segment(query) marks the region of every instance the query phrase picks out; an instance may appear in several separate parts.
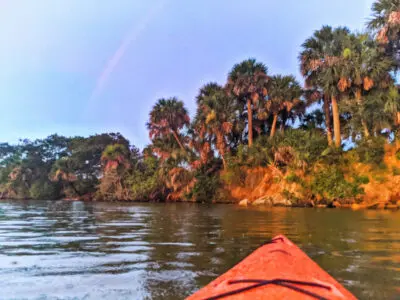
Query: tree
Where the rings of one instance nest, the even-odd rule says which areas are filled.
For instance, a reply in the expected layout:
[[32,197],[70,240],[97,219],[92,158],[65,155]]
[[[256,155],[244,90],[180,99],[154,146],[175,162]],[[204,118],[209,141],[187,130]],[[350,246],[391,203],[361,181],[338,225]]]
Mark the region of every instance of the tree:
[[267,102],[267,110],[272,113],[273,117],[272,125],[271,128],[270,135],[272,138],[275,134],[277,124],[278,116],[281,112],[283,110],[291,111],[293,107],[300,101],[299,99],[301,95],[301,89],[300,84],[296,81],[295,77],[291,75],[287,76],[276,75],[271,77],[269,85],[269,97],[270,101]]
[[253,109],[260,100],[263,101],[267,95],[267,90],[266,85],[268,81],[267,71],[268,71],[267,67],[254,59],[248,59],[238,64],[234,65],[228,76],[228,81],[227,86],[229,91],[231,91],[246,108],[247,113],[248,144],[250,147],[253,143]]
[[305,79],[306,88],[321,92],[323,98],[328,141],[330,146],[332,143],[332,137],[330,129],[330,121],[329,104],[331,104],[334,124],[335,146],[341,147],[340,117],[338,103],[338,99],[339,93],[336,87],[338,79],[337,77],[338,73],[337,64],[344,50],[343,41],[350,33],[348,29],[344,27],[340,27],[333,29],[329,26],[324,26],[322,29],[315,31],[312,37],[308,38],[302,45],[303,50],[300,55],[300,66],[301,72]]
[[368,28],[372,30],[375,34],[378,42],[383,46],[387,54],[396,60],[397,64],[396,68],[400,67],[400,0],[378,0],[373,3],[372,10],[373,13],[372,18],[368,23]]
[[162,137],[166,135],[172,134],[179,146],[183,151],[187,151],[186,150],[180,138],[179,139],[180,130],[189,125],[190,121],[187,110],[184,106],[183,102],[174,97],[174,98],[165,99],[163,98],[158,100],[158,102],[154,105],[152,110],[150,113],[150,119],[147,125],[151,139],[156,138]]
[[368,125],[368,119],[364,109],[370,106],[363,106],[364,98],[372,93],[378,96],[378,90],[386,88],[394,82],[389,73],[392,66],[392,61],[380,51],[375,41],[370,38],[367,34],[351,34],[346,48],[344,50],[340,62],[343,71],[339,83],[339,89],[343,92],[347,92],[350,99],[355,101],[354,105],[360,108],[358,115],[362,128],[363,134],[367,139],[370,135],[370,129]]
[[229,139],[228,135],[232,132],[236,109],[234,101],[232,101],[221,86],[215,83],[209,83],[202,87],[197,98],[198,107],[194,123],[194,126],[199,133],[199,135],[205,135],[205,139],[214,145],[220,156],[223,162],[224,168],[226,168],[225,156],[229,149],[228,147]]
[[103,166],[103,176],[101,179],[99,188],[102,195],[111,198],[122,199],[127,200],[129,197],[129,193],[128,189],[124,183],[124,179],[127,174],[127,170],[131,167],[130,160],[130,152],[128,148],[124,145],[120,144],[113,144],[106,147],[102,154],[101,159]]
[[52,169],[49,175],[51,181],[60,183],[63,187],[63,192],[65,196],[70,197],[76,197],[81,195],[80,191],[75,187],[75,183],[78,179],[77,175],[75,174],[77,167],[74,162],[74,160],[69,157],[62,157],[53,164]]

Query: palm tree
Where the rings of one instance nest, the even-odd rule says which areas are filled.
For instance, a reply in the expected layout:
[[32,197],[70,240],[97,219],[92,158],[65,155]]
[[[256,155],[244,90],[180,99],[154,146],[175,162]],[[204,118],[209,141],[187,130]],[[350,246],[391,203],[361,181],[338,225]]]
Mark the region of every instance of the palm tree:
[[343,52],[344,47],[343,42],[350,33],[348,29],[344,27],[340,27],[333,29],[329,26],[325,26],[320,30],[315,31],[312,37],[308,38],[302,45],[303,50],[300,55],[300,64],[301,72],[305,79],[306,87],[317,91],[321,91],[323,95],[326,124],[327,129],[328,143],[332,145],[332,137],[330,131],[329,101],[331,102],[334,125],[335,147],[341,147],[340,117],[338,103],[338,97],[340,93],[337,88],[338,81],[340,78],[340,71],[337,65]]
[[[349,90],[350,94],[349,97],[353,96],[356,101],[356,105],[361,105],[365,96],[366,96],[370,93],[371,89],[375,89],[389,86],[393,81],[389,73],[392,66],[392,61],[387,57],[381,53],[375,41],[370,38],[367,34],[360,34],[356,35],[350,35],[349,43],[349,47],[345,49],[342,55],[342,61],[344,73],[342,75],[346,81],[350,81],[351,85]],[[369,138],[370,134],[366,117],[361,117],[360,121],[362,125],[364,136]]]
[[205,134],[209,141],[214,144],[223,162],[224,168],[226,168],[225,156],[228,150],[228,135],[232,132],[235,115],[235,110],[236,108],[234,102],[229,97],[221,86],[215,83],[209,83],[202,87],[197,98],[198,109],[195,120],[195,126],[200,135]]
[[130,153],[128,148],[124,145],[120,144],[111,144],[113,145],[108,145],[103,152],[101,158],[101,160],[104,164],[104,168],[105,172],[112,170],[116,170],[126,168],[128,168],[130,164],[129,163],[129,157]]
[[53,164],[49,177],[50,180],[54,182],[61,182],[65,194],[68,186],[72,190],[74,195],[65,195],[68,196],[80,196],[81,194],[76,187],[74,183],[78,181],[78,176],[76,175],[76,171],[77,167],[75,161],[70,158],[71,157],[66,156],[59,159]]
[[264,100],[267,95],[267,90],[266,86],[268,79],[267,73],[268,69],[265,65],[253,59],[249,59],[234,65],[228,76],[228,80],[227,87],[238,99],[246,107],[248,120],[247,124],[248,130],[248,144],[250,147],[253,143],[253,110],[260,99]]
[[100,190],[103,194],[107,194],[112,187],[113,190],[113,195],[120,199],[128,199],[128,191],[126,187],[124,187],[123,180],[125,171],[130,168],[130,152],[128,148],[124,145],[120,144],[113,144],[107,146],[103,152],[101,156],[101,160],[103,164],[104,168],[104,175],[101,179]]
[[166,135],[172,134],[181,149],[185,152],[185,148],[180,138],[179,137],[181,129],[190,124],[190,119],[187,111],[184,106],[183,102],[174,97],[173,98],[165,99],[163,98],[158,100],[150,113],[150,119],[147,125],[150,132],[150,139],[162,137]]
[[301,89],[300,84],[296,81],[295,77],[291,75],[287,76],[276,75],[271,77],[269,85],[269,95],[270,101],[267,102],[267,110],[272,113],[273,119],[270,133],[270,137],[273,137],[275,135],[278,117],[281,111],[285,109],[289,112],[298,102],[301,95]]
[[397,68],[399,67],[400,61],[400,0],[378,0],[373,3],[372,10],[373,13],[372,18],[367,24],[369,29],[373,30],[379,43],[384,46],[387,53],[397,61]]

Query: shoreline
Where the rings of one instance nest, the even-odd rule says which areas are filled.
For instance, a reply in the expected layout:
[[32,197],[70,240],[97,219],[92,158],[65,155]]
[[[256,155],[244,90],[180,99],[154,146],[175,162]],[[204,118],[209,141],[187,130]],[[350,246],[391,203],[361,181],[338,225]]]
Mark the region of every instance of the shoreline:
[[383,201],[370,204],[363,203],[341,204],[339,202],[328,204],[315,204],[311,203],[297,204],[286,205],[278,204],[273,205],[265,204],[254,204],[255,201],[251,202],[246,199],[238,202],[218,201],[209,203],[205,202],[181,201],[149,201],[127,200],[115,200],[111,201],[99,200],[75,199],[66,199],[68,198],[54,200],[46,199],[41,200],[39,199],[16,199],[8,198],[6,199],[0,199],[0,203],[3,201],[55,201],[75,202],[98,203],[140,203],[163,204],[175,204],[177,203],[211,205],[231,205],[244,208],[274,208],[278,207],[283,208],[298,208],[321,209],[349,209],[354,211],[361,210],[386,210],[393,211],[400,210],[400,200],[395,203],[387,201]]

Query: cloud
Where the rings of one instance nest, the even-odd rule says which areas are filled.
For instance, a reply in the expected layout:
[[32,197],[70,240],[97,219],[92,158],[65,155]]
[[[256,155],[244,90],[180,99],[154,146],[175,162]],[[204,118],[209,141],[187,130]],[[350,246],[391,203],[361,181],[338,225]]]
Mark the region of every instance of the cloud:
[[90,102],[97,98],[101,94],[109,79],[112,73],[123,57],[125,53],[131,44],[137,40],[157,14],[162,10],[166,3],[166,0],[161,0],[155,5],[154,5],[141,21],[141,22],[132,28],[113,55],[108,61],[105,67],[98,78],[96,85],[92,93],[90,98]]

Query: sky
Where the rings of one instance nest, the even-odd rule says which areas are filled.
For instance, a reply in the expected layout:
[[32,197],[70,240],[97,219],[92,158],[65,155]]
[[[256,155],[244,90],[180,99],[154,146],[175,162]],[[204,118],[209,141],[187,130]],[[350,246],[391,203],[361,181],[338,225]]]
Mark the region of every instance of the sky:
[[195,97],[200,87],[211,81],[223,84],[231,67],[236,63],[248,58],[253,57],[267,65],[270,74],[295,74],[299,79],[298,56],[302,42],[323,25],[346,26],[354,30],[362,30],[369,17],[372,0],[142,0],[0,0],[0,142],[16,142],[21,138],[43,138],[53,133],[69,136],[85,136],[105,132],[120,132],[134,144],[141,148],[149,142],[146,126],[150,109],[158,99],[175,96],[184,101],[191,114],[195,111]]

